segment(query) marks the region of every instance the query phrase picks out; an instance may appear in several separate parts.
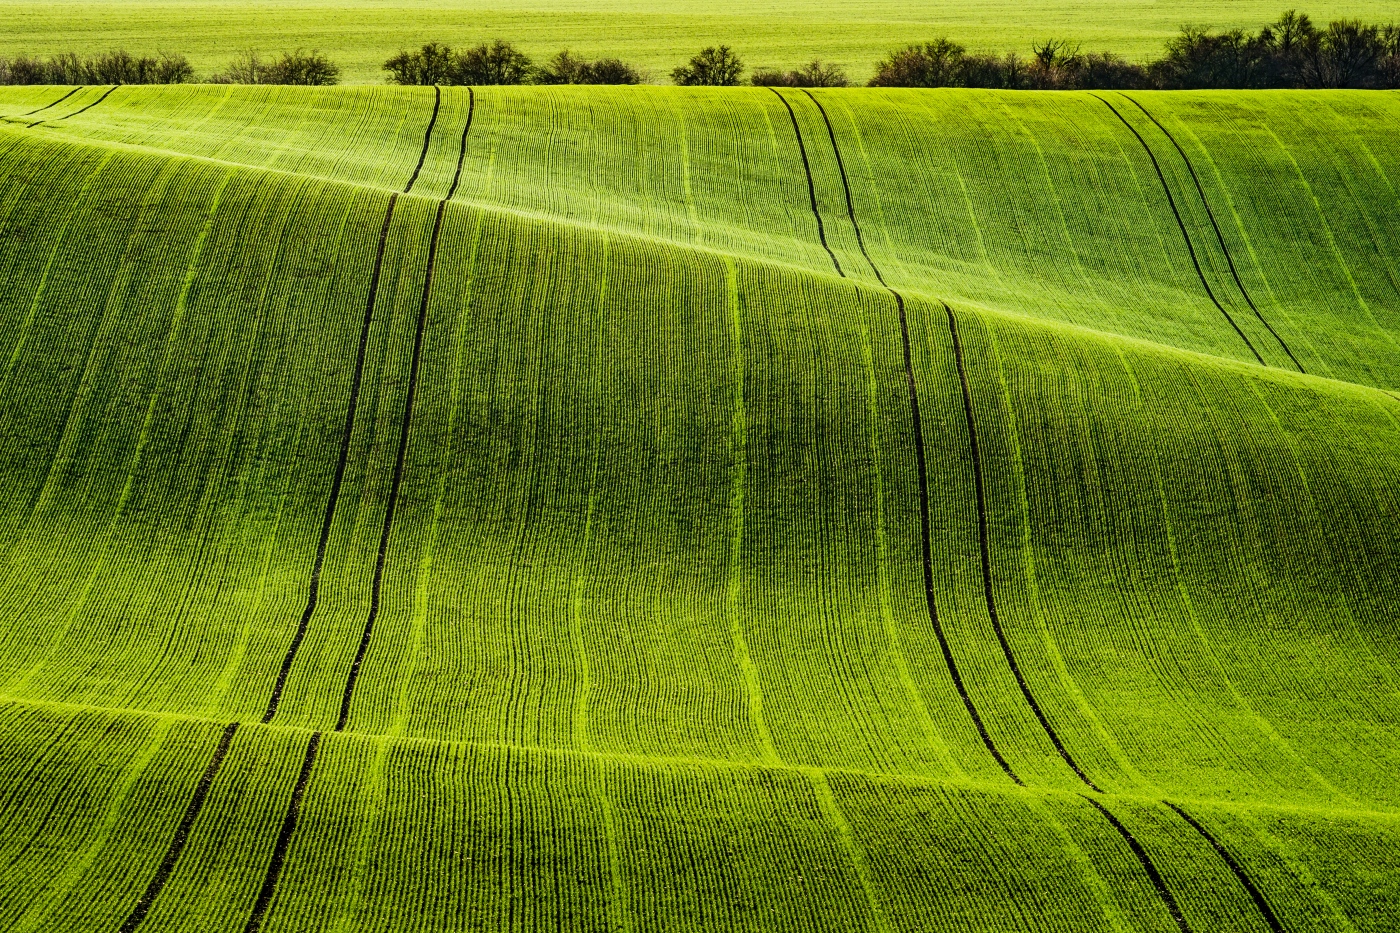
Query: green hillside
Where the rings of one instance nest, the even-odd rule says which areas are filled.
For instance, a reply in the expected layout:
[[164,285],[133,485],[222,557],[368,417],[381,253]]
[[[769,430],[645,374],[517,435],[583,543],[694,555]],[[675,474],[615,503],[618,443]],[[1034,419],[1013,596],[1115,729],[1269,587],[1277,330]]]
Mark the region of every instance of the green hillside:
[[1400,96],[1365,92],[1068,93],[526,88],[3,88],[0,103],[0,817],[0,931],[853,930],[1384,931],[1400,921],[1400,257]]

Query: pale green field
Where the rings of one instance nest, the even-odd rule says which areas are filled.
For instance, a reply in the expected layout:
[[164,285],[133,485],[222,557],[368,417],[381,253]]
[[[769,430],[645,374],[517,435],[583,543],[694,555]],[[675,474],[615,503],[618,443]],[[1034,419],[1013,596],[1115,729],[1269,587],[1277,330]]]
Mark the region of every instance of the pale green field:
[[[654,80],[664,82],[671,68],[704,44],[729,43],[753,66],[793,66],[817,57],[846,65],[854,79],[865,80],[873,70],[873,63],[893,47],[945,33],[974,48],[1027,50],[1035,40],[1069,36],[1090,49],[1110,49],[1139,60],[1159,54],[1165,40],[1184,23],[1257,29],[1290,5],[1289,0],[1161,3],[1138,0],[1036,0],[1032,2],[924,0],[799,0],[795,3],[677,0],[661,5],[633,0],[598,0],[594,2],[471,0],[294,0],[287,2],[216,0],[92,0],[50,3],[8,0],[0,6],[0,55],[102,50],[121,45],[134,52],[173,51],[186,54],[201,74],[221,68],[236,51],[249,48],[270,52],[293,47],[320,48],[344,67],[344,83],[380,83],[382,62],[400,48],[435,39],[462,45],[499,37],[516,42],[530,54],[543,58],[566,46],[588,56],[618,55],[654,72]],[[1384,22],[1397,16],[1395,3],[1355,0],[1349,3],[1314,3],[1301,5],[1318,23],[1345,16]]]

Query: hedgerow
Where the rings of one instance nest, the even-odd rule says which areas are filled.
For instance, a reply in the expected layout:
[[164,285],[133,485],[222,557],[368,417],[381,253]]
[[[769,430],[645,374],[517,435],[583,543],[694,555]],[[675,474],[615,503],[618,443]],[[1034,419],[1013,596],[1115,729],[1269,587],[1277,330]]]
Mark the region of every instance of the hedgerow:
[[176,84],[194,80],[194,71],[184,56],[162,53],[156,56],[134,56],[123,49],[86,57],[70,53],[56,55],[44,60],[28,57],[0,58],[0,85],[69,85]]

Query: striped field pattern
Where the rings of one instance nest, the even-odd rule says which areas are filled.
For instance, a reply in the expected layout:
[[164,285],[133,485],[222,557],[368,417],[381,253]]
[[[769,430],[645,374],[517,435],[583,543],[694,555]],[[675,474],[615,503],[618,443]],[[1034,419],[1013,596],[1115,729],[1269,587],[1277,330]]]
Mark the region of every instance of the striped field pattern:
[[0,931],[874,930],[1385,931],[1400,925],[1400,128],[1400,96],[1369,92],[1117,94],[645,88],[243,88],[4,88],[0,108]]

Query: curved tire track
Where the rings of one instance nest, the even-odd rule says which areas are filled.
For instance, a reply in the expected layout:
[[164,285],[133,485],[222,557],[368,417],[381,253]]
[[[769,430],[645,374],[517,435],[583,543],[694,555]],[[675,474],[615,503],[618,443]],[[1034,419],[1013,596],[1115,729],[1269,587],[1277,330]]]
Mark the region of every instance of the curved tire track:
[[1153,886],[1182,933],[1193,933],[1178,904],[1162,877],[1144,848],[1136,838],[1118,819],[1113,813],[1097,800],[1086,795],[1079,795],[1093,806],[1119,834],[1127,844],[1147,875]]
[[846,277],[835,254],[830,247],[826,238],[824,226],[816,198],[814,181],[803,137],[793,109],[787,99],[773,87],[769,88],[783,104],[789,114],[797,142],[806,177],[811,209],[816,221],[820,242],[830,257],[836,271],[842,278]]
[[1119,92],[1121,96],[1131,102],[1161,131],[1177,150],[1189,172],[1199,197],[1214,230],[1217,241],[1226,259],[1233,278],[1241,294],[1256,317],[1274,338],[1300,372],[1306,372],[1287,344],[1264,317],[1255,304],[1240,278],[1231,253],[1223,238],[1223,234],[1207,199],[1199,178],[1190,159],[1174,136],[1136,99],[1125,93]]
[[66,100],[81,90],[83,86],[80,85],[73,88],[59,98],[50,103],[23,114],[20,116],[29,116],[49,109]]
[[289,846],[299,820],[301,804],[313,767],[322,736],[322,732],[316,731],[311,736],[286,814],[282,823],[266,873],[251,915],[244,928],[244,933],[256,933],[260,929],[263,918],[272,901]]
[[978,532],[981,567],[987,610],[1007,664],[1010,668],[1024,698],[1060,756],[1084,784],[1097,793],[1103,792],[1087,775],[1067,749],[1035,698],[1021,670],[1002,627],[996,607],[990,559],[990,546],[982,463],[969,383],[966,372],[964,353],[955,315],[950,306],[944,303],[957,366],[973,464],[974,486],[978,519]]
[[[28,124],[27,128],[33,128],[46,123],[66,120],[85,112],[100,104],[108,98],[121,85],[114,85],[107,90],[95,101],[73,112],[60,117],[49,119],[45,119]],[[48,108],[46,107],[34,112],[39,112]]]
[[[941,624],[936,601],[932,569],[930,509],[923,425],[918,391],[912,363],[912,351],[904,299],[900,293],[888,285],[867,250],[854,210],[849,181],[829,117],[817,99],[804,89],[803,91],[817,108],[827,128],[844,189],[848,215],[862,253],[878,281],[895,300],[901,332],[904,365],[914,432],[915,458],[919,489],[922,560],[926,609],[945,663],[958,694],[986,749],[1010,779],[1019,786],[1024,784],[994,743],[979,712],[968,691]],[[809,192],[814,192],[814,185],[804,147],[803,162],[808,174]],[[795,131],[797,127],[795,115],[789,105]],[[812,204],[815,213],[817,208],[813,193]]]
[[409,193],[424,163],[437,117],[440,100],[440,89],[434,88],[438,95],[425,137],[418,164],[403,191],[391,195],[378,239],[377,249],[366,304],[339,453],[318,542],[317,550],[308,584],[307,601],[296,631],[285,655],[261,722],[269,724],[276,714],[290,671],[304,639],[318,603],[320,580],[345,472],[362,388],[364,364],[381,275],[388,234],[399,195]]
[[1196,831],[1215,851],[1231,870],[1249,895],[1270,929],[1274,933],[1284,933],[1284,928],[1260,890],[1237,861],[1209,831],[1182,808],[1168,801],[1162,802]]
[[469,114],[463,133],[456,174],[448,194],[438,202],[429,248],[412,353],[408,383],[392,481],[384,518],[371,587],[371,601],[361,640],[347,678],[335,731],[343,731],[348,719],[354,691],[363,662],[371,641],[374,627],[381,607],[382,584],[405,465],[406,455],[411,433],[423,344],[430,302],[434,270],[446,204],[455,192],[461,173],[474,105],[474,94],[469,99]]
[[1268,366],[1263,358],[1216,296],[1205,277],[1195,250],[1173,195],[1154,153],[1139,133],[1108,100],[1095,93],[1090,95],[1103,103],[1134,136],[1148,156],[1168,201],[1186,246],[1198,278],[1210,299],[1254,356],[1261,366]]
[[217,775],[238,727],[238,723],[231,723],[225,728],[219,743],[198,784],[164,857],[158,867],[155,874],[135,906],[119,929],[119,933],[131,933],[141,925],[173,870],[183,850],[193,825],[201,810],[213,781]]

